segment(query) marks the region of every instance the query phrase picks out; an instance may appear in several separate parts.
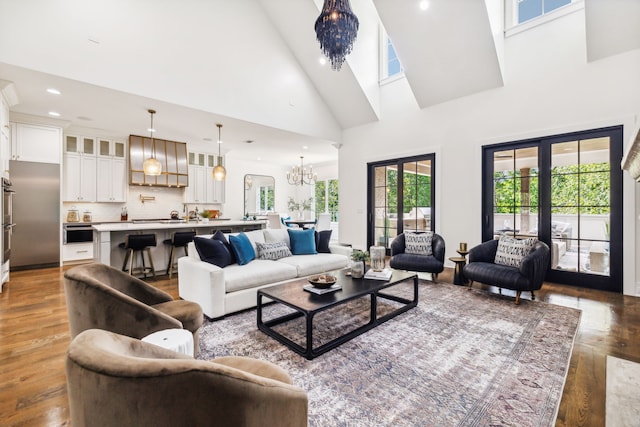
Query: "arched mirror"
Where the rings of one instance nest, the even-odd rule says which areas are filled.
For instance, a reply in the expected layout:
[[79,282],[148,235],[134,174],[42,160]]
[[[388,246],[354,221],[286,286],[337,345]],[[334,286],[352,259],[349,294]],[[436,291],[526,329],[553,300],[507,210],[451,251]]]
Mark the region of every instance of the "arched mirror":
[[244,178],[244,212],[250,216],[266,215],[266,213],[274,210],[275,192],[275,178],[271,176],[247,174]]

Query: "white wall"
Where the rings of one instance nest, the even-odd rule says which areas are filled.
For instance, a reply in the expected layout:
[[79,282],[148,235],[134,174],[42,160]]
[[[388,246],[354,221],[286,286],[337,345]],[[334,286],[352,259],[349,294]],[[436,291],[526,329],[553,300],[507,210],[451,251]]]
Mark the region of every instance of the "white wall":
[[[473,246],[481,241],[481,146],[489,144],[621,124],[625,126],[624,142],[629,141],[640,105],[640,49],[590,63],[586,62],[584,11],[579,11],[505,39],[505,86],[421,110],[415,105],[405,81],[401,80],[382,88],[382,118],[380,122],[345,130],[340,154],[340,240],[361,248],[366,246],[366,162],[427,153],[436,153],[436,231],[444,236],[447,243],[447,257],[454,255],[458,242],[464,241]],[[624,237],[624,294],[636,294],[635,243],[633,238]],[[625,174],[624,189],[624,236],[635,236],[634,182]]]

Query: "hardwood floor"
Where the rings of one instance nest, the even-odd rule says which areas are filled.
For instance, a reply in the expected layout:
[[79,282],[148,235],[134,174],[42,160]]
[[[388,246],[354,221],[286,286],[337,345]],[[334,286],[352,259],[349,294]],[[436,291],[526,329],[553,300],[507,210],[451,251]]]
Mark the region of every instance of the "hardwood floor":
[[[11,272],[11,280],[0,295],[0,426],[50,426],[69,425],[64,366],[64,354],[70,341],[62,280],[63,268]],[[605,426],[606,355],[610,355],[640,363],[640,298],[547,283],[536,295],[538,300],[560,305],[582,309],[582,315],[557,420],[556,426]],[[151,283],[177,298],[177,277],[162,276]],[[439,277],[440,281],[452,282],[452,270],[448,269]]]

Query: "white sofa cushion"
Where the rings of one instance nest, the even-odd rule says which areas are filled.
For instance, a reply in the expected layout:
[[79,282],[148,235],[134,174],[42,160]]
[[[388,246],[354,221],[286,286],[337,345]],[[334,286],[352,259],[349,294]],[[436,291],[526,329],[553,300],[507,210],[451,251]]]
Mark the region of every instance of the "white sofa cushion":
[[264,229],[264,236],[266,243],[274,243],[285,242],[291,250],[290,238],[287,229],[281,228],[283,229]]
[[227,293],[250,288],[267,284],[295,278],[297,275],[297,270],[295,266],[280,263],[276,261],[268,260],[254,260],[242,266],[237,264],[230,265],[224,268],[225,289]]
[[245,232],[244,233],[249,239],[252,245],[255,252],[257,253],[257,248],[256,243],[266,243],[263,231],[261,228],[260,230],[256,230]]
[[301,277],[333,270],[341,269],[347,267],[349,263],[349,259],[343,255],[338,254],[318,253],[319,254],[307,255],[295,255],[277,260],[276,263],[280,263],[287,264],[296,268],[297,270],[297,275]]

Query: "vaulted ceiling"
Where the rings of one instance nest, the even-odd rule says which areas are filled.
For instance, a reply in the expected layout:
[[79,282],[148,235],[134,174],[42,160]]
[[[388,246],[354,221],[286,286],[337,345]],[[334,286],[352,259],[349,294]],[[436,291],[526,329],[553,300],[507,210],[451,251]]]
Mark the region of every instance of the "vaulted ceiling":
[[[9,84],[16,97],[11,114],[45,117],[51,109],[62,113],[59,122],[68,129],[127,138],[128,134],[146,134],[149,119],[147,108],[158,110],[155,120],[158,137],[182,141],[208,148],[218,138],[215,123],[223,123],[223,151],[286,165],[294,163],[306,145],[305,158],[317,164],[337,158],[332,144],[341,143],[342,130],[381,120],[378,51],[380,24],[388,31],[400,58],[419,109],[504,85],[503,29],[504,1],[430,0],[428,10],[420,10],[418,0],[355,0],[350,3],[361,24],[356,43],[340,73],[319,64],[321,52],[312,27],[322,6],[322,0],[184,0],[179,2],[142,0],[0,0],[0,81],[0,88]],[[601,42],[594,54],[600,56],[613,50]],[[61,90],[61,96],[48,95],[45,89],[53,86]]]

